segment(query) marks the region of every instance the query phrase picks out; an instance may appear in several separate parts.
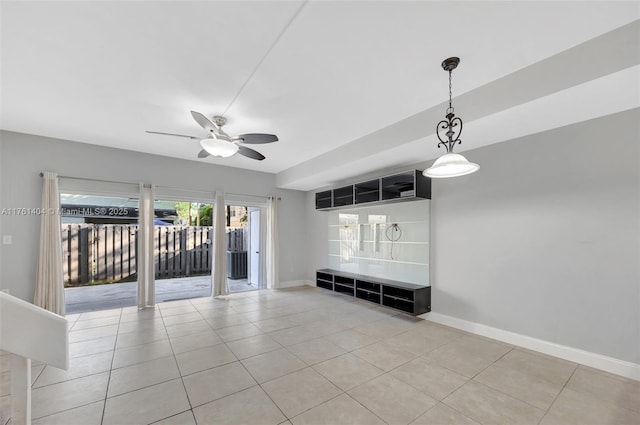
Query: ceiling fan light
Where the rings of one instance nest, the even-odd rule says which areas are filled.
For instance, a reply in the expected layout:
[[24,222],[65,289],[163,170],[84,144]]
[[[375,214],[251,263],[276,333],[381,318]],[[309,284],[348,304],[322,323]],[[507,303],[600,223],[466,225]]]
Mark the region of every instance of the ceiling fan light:
[[212,138],[201,139],[200,143],[201,147],[211,155],[219,157],[229,157],[235,154],[239,149],[237,145],[228,141],[220,140]]
[[462,176],[475,172],[480,168],[478,164],[469,162],[465,157],[459,154],[451,153],[447,153],[436,160],[431,167],[423,171],[424,176],[432,178],[442,178]]

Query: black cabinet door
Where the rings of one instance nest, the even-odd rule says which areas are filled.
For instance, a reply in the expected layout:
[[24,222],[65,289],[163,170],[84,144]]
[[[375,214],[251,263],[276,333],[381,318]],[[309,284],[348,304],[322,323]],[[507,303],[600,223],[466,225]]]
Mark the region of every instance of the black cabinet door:
[[362,203],[380,201],[380,179],[372,180],[355,184],[355,200],[356,204]]
[[333,190],[333,206],[335,207],[351,205],[354,203],[354,193],[353,195],[354,186],[352,185],[339,188]]
[[316,205],[316,209],[321,209],[330,208],[333,206],[332,203],[332,192],[330,189],[329,191],[325,191],[316,193],[315,196]]
[[385,200],[400,198],[416,197],[415,188],[415,171],[407,172],[381,178],[382,194],[382,199]]

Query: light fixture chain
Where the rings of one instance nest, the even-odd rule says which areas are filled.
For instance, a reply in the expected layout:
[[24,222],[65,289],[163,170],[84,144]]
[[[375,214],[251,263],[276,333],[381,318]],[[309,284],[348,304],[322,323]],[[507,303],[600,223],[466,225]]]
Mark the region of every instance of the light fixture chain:
[[452,70],[449,70],[449,108],[450,112],[453,112],[452,101]]
[[442,64],[443,69],[449,73],[449,106],[446,112],[444,120],[440,121],[436,127],[436,134],[439,140],[438,147],[444,146],[448,153],[452,153],[454,145],[461,143],[460,136],[462,132],[462,119],[455,116],[454,109],[452,103],[452,72],[457,66],[460,58],[454,57],[444,60]]

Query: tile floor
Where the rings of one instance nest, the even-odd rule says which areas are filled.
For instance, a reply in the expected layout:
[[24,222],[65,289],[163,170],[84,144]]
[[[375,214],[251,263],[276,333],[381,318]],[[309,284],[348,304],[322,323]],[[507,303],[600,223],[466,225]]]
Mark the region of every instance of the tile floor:
[[[162,303],[153,310],[119,309],[69,315],[71,369],[64,371],[41,365],[33,365],[33,424],[258,424],[368,424],[577,424],[640,424],[640,382],[634,381],[387,310],[368,303],[320,289],[308,287],[276,291],[261,291],[235,294],[222,299],[203,298]],[[9,354],[0,356],[2,417],[0,425],[7,425]]]
[[[97,310],[113,309],[123,307],[136,306],[137,282],[122,282],[111,284],[65,288],[65,305],[67,314],[71,314]],[[165,302],[184,299],[209,296],[211,292],[211,276],[196,276],[165,279],[157,279],[155,283],[156,302]],[[227,278],[230,293],[249,291],[258,289],[257,284],[249,284],[247,279],[233,279]]]

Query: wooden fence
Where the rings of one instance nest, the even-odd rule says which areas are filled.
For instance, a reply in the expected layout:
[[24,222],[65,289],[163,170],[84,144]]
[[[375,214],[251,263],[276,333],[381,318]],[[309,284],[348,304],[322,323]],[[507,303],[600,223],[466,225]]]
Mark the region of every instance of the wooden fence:
[[[63,269],[65,286],[81,286],[93,283],[136,281],[137,225],[91,224],[63,224],[62,231]],[[155,226],[154,231],[154,258],[156,279],[193,276],[211,273],[211,267],[213,229],[209,227],[185,226]],[[231,230],[227,234],[227,251],[246,251],[246,235],[245,228]]]

